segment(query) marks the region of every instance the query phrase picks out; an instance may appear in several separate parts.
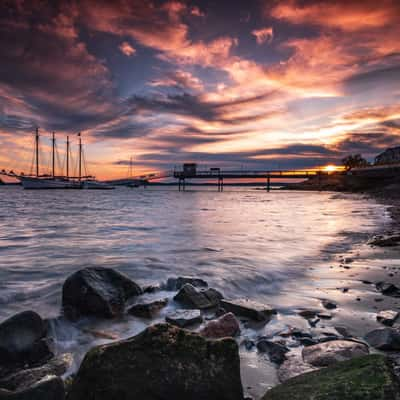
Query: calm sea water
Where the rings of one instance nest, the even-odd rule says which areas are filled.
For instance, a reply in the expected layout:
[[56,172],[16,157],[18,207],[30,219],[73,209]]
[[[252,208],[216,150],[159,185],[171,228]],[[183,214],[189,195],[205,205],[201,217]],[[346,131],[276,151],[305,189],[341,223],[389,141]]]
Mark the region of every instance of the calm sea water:
[[[193,275],[205,278],[211,286],[221,290],[227,298],[246,297],[275,306],[279,311],[278,317],[260,332],[243,328],[242,338],[277,331],[289,325],[307,327],[306,321],[295,314],[297,308],[317,306],[322,297],[332,298],[339,288],[361,280],[354,274],[343,276],[344,270],[332,267],[340,263],[340,257],[356,256],[369,236],[390,221],[386,208],[360,196],[323,193],[274,191],[270,192],[245,188],[226,188],[226,192],[218,193],[215,188],[179,192],[174,188],[129,189],[121,188],[111,191],[25,191],[18,187],[2,187],[0,191],[0,320],[22,310],[34,309],[44,317],[56,318],[60,315],[61,290],[64,279],[76,270],[89,266],[102,266],[116,268],[141,284],[156,284],[177,275]],[[241,350],[244,381],[249,393],[257,397],[277,381],[275,369],[252,353]],[[53,320],[53,329],[60,351],[73,351],[77,356],[77,366],[85,351],[94,344],[108,341],[88,335],[82,326],[69,324],[61,320]],[[129,316],[112,323],[101,321],[94,325],[96,329],[109,330],[121,337],[126,337],[141,331],[147,323]],[[341,297],[343,316],[351,316],[349,325],[353,325],[354,318],[366,319],[361,312],[354,312],[355,306]],[[172,297],[173,293],[162,292],[148,297]],[[175,306],[172,302],[160,315],[160,320]]]
[[[165,281],[167,277],[183,274],[203,277],[227,296],[244,296],[286,307],[294,306],[309,288],[310,267],[328,263],[331,257],[347,250],[349,246],[362,241],[381,224],[389,219],[384,207],[355,195],[341,195],[329,193],[276,192],[232,188],[220,194],[214,189],[179,192],[174,189],[136,189],[120,188],[113,191],[25,191],[18,187],[2,187],[0,193],[0,319],[28,307],[47,315],[56,316],[59,312],[61,287],[65,278],[75,270],[88,266],[104,266],[117,268],[143,284]],[[290,291],[289,300],[285,295]]]

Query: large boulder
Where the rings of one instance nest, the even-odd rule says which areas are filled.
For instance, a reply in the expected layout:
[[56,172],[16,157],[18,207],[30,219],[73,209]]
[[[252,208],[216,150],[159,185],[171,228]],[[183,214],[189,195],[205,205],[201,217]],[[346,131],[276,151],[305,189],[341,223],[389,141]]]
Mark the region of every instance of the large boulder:
[[143,292],[138,285],[126,276],[112,269],[99,267],[81,269],[68,277],[63,286],[62,297],[62,304],[64,315],[69,319],[74,321],[78,319],[82,316],[93,316],[107,318],[112,318],[118,316],[124,311],[125,301],[130,297],[139,295]]
[[174,300],[184,305],[192,308],[203,309],[213,308],[218,306],[223,296],[217,290],[210,288],[203,290],[199,290],[195,287],[189,283],[186,283],[179,291],[175,296]]
[[4,389],[0,389],[0,400],[64,400],[65,396],[65,390],[63,381],[60,377],[52,376],[46,376],[41,380],[30,387],[21,390],[15,391],[9,391]]
[[50,347],[50,341],[46,338],[47,330],[46,324],[38,314],[32,311],[24,311],[6,320],[0,324],[0,369],[4,371],[19,365],[32,365],[47,361],[54,355]]
[[378,355],[369,355],[367,356],[353,359],[338,363],[332,366],[304,374],[288,380],[284,383],[273,388],[266,393],[262,400],[282,400],[286,399],[295,400],[400,400],[400,390],[398,382],[393,373],[392,367],[385,357]]
[[382,328],[371,331],[365,336],[365,340],[367,341],[369,345],[377,349],[382,350],[400,350],[400,333],[397,329],[386,327],[388,328]]
[[271,307],[267,305],[246,299],[238,299],[236,300],[221,300],[221,305],[226,311],[231,312],[237,315],[257,321],[264,322],[268,322],[275,313],[276,315],[276,310]]
[[310,346],[304,347],[302,351],[302,355],[305,362],[314,366],[321,367],[325,367],[336,363],[342,361],[357,357],[364,356],[369,354],[368,346],[359,342],[347,340],[333,340],[321,343]]
[[197,334],[166,324],[159,324],[148,328],[138,335],[130,339],[94,348],[86,355],[68,394],[68,400],[85,400],[89,399],[104,400],[116,399],[121,400],[139,399],[144,400],[243,400],[243,394],[240,376],[240,364],[237,344],[233,339],[207,340]]
[[25,390],[34,385],[47,376],[62,376],[70,369],[73,363],[73,358],[72,354],[67,353],[54,358],[44,365],[33,368],[25,369],[20,370],[5,377],[0,380],[0,388],[6,389],[12,391],[20,391]]
[[213,338],[234,337],[240,333],[240,328],[239,323],[233,313],[228,313],[215,320],[210,321],[200,332],[201,335],[208,338]]

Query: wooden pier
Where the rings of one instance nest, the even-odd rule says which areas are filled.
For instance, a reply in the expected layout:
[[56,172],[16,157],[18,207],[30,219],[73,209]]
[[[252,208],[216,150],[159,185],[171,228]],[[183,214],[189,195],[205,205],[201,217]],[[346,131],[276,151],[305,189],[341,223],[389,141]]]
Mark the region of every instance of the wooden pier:
[[228,170],[224,171],[219,168],[211,168],[208,170],[197,170],[196,164],[184,164],[182,170],[175,170],[173,174],[174,178],[178,180],[178,187],[179,191],[185,191],[186,187],[186,180],[199,179],[213,181],[214,179],[217,183],[218,191],[222,192],[224,188],[224,180],[249,179],[265,179],[267,192],[271,190],[271,179],[306,179],[315,176],[321,177],[332,173],[322,169],[306,170]]

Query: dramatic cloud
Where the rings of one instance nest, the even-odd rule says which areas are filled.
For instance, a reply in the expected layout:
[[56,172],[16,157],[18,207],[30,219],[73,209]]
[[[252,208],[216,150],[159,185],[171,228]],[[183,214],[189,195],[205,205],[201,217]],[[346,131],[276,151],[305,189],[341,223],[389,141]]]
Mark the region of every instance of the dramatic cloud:
[[398,20],[400,7],[397,0],[383,0],[379,2],[368,0],[361,1],[357,0],[326,2],[322,1],[310,2],[302,2],[295,0],[284,0],[271,10],[266,8],[267,15],[271,14],[274,18],[283,19],[294,24],[314,25],[339,29],[348,32],[378,28],[394,23]]
[[7,0],[0,12],[0,137],[2,148],[0,166],[27,169],[32,131],[39,126],[45,146],[47,133],[54,130],[61,136],[82,131],[85,142],[90,142],[88,157],[97,161],[96,170],[100,176],[117,176],[120,172],[117,166],[135,153],[139,169],[168,168],[179,162],[190,160],[223,166],[236,166],[244,163],[262,168],[314,166],[339,161],[348,152],[361,152],[371,158],[387,146],[396,145],[400,134],[400,3],[396,0],[370,1],[340,0],[333,2],[307,0],[259,1],[241,5],[223,0],[216,2],[185,1],[99,0],[33,0],[26,2]]

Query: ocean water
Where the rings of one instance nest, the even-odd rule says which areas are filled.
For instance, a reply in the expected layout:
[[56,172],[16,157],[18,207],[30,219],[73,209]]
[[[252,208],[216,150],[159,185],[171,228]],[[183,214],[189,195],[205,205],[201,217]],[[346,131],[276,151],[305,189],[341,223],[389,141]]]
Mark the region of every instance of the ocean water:
[[[361,278],[349,275],[345,277],[337,267],[343,257],[358,257],[370,235],[391,223],[386,207],[362,196],[330,193],[279,191],[268,192],[247,188],[228,188],[221,194],[214,187],[179,192],[174,188],[119,188],[113,191],[25,191],[18,187],[0,187],[0,320],[26,309],[33,309],[51,321],[59,351],[74,351],[77,366],[84,352],[93,345],[110,340],[88,332],[87,328],[109,332],[117,337],[126,337],[141,331],[149,323],[132,317],[126,317],[112,323],[108,321],[85,321],[72,325],[60,319],[61,290],[63,282],[74,271],[89,266],[115,267],[142,285],[164,283],[167,278],[182,275],[194,275],[205,279],[228,298],[244,297],[270,304],[279,310],[279,318],[260,330],[243,327],[241,339],[271,333],[292,324],[307,324],[295,313],[299,308],[316,306],[323,297],[331,298],[330,292]],[[257,397],[267,387],[276,383],[275,370],[271,364],[253,354],[241,350],[246,385],[249,392]],[[172,301],[159,317],[160,322],[166,313],[177,306]],[[174,293],[160,292],[147,297],[172,297]]]

